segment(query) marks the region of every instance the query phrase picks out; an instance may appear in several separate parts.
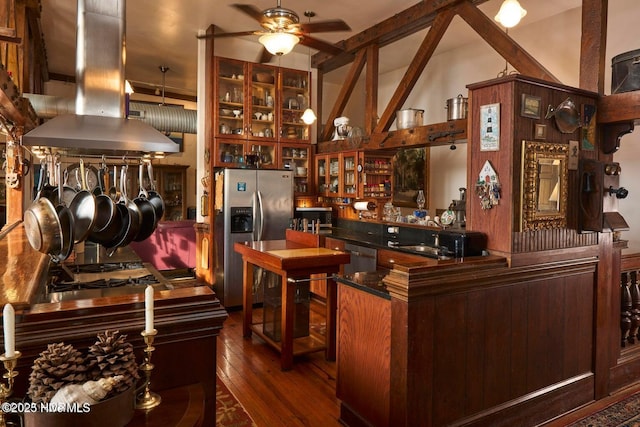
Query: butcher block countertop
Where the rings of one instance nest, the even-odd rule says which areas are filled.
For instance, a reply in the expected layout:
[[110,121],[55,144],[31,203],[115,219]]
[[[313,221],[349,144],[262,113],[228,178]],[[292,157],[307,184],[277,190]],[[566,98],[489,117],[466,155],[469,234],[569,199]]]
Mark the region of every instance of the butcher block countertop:
[[349,263],[350,257],[349,253],[321,247],[310,247],[304,244],[288,240],[271,240],[269,241],[245,242],[238,242],[234,244],[234,249],[244,256],[250,256],[252,260],[260,263],[264,263],[266,267],[271,267],[280,270],[302,270],[311,267],[318,267]]

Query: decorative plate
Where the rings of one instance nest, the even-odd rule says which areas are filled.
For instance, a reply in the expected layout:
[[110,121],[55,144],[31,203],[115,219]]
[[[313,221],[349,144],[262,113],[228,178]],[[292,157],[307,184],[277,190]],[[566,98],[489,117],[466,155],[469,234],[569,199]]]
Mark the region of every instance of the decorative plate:
[[440,217],[440,221],[443,226],[447,226],[452,224],[455,220],[455,216],[454,212],[450,210],[447,210],[442,213]]

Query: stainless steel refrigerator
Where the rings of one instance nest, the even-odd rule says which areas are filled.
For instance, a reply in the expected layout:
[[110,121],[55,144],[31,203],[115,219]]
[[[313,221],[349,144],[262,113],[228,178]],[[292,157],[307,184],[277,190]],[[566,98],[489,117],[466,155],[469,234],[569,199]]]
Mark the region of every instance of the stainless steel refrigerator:
[[[223,174],[223,206],[216,214],[214,225],[216,255],[214,290],[225,307],[236,307],[242,305],[243,280],[242,271],[242,258],[233,248],[235,242],[285,239],[286,230],[293,215],[294,195],[293,172],[284,170],[234,169],[223,169],[215,172]],[[261,292],[256,292],[256,300],[260,302]]]

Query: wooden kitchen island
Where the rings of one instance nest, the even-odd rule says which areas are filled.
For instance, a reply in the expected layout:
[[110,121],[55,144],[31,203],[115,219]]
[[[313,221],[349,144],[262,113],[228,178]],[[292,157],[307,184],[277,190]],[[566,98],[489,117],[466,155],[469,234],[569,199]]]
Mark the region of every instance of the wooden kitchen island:
[[[127,339],[134,347],[138,364],[142,364],[144,343],[141,333],[145,325],[144,285],[139,292],[131,292],[130,287],[120,295],[87,299],[64,300],[59,302],[48,302],[42,298],[49,268],[49,256],[33,250],[27,241],[22,224],[18,223],[12,227],[6,227],[0,235],[0,304],[12,303],[16,312],[16,349],[23,353],[18,361],[14,392],[16,399],[25,396],[34,359],[52,343],[64,342],[83,352],[96,341],[96,335],[107,330],[117,330],[127,335]],[[204,426],[215,426],[216,338],[228,314],[209,286],[187,286],[177,286],[155,291],[154,300],[155,327],[158,332],[154,342],[153,362],[154,366],[151,378],[151,390],[161,392],[200,383],[204,392]]]
[[[275,348],[281,352],[281,367],[284,371],[292,368],[294,355],[296,355],[324,349],[328,360],[334,360],[336,351],[336,331],[335,327],[336,309],[336,285],[330,275],[338,272],[341,264],[348,264],[351,256],[347,253],[320,247],[313,247],[291,240],[276,240],[272,241],[239,242],[234,245],[235,250],[243,256],[243,333],[246,338],[254,332]],[[315,342],[311,336],[301,339],[294,339],[294,300],[296,288],[300,282],[308,282],[310,275],[325,274],[329,276],[327,280],[326,315],[326,334],[324,343]],[[281,338],[279,342],[263,332],[259,324],[253,324],[253,295],[254,265],[280,276],[281,290]]]

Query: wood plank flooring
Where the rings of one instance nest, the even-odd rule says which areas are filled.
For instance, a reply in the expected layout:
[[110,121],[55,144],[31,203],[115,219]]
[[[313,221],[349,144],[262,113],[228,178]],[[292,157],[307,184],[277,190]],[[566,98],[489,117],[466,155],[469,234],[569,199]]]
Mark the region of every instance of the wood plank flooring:
[[[255,336],[250,339],[242,338],[242,311],[231,311],[218,339],[217,370],[219,376],[227,386],[240,401],[259,427],[294,426],[326,427],[339,426],[339,400],[335,397],[336,363],[324,360],[324,352],[317,352],[296,358],[293,369],[284,373],[280,368],[279,353]],[[563,427],[571,424],[618,401],[639,390],[640,386],[627,389],[544,424],[545,427]]]
[[217,345],[217,371],[219,376],[229,389],[236,396],[259,427],[282,426],[299,426],[326,427],[339,426],[339,402],[335,395],[336,364],[325,360],[323,351],[297,357],[292,370],[283,372],[280,368],[279,353],[254,335],[251,339],[242,337],[242,311],[232,311],[223,326]]

